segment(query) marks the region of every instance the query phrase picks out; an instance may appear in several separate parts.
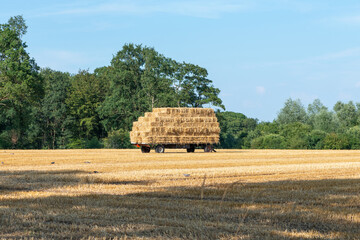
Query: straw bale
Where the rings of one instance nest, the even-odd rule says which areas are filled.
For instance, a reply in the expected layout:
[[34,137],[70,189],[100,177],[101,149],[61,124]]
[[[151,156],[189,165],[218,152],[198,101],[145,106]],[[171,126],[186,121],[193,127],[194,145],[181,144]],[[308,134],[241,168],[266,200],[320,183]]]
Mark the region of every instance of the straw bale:
[[144,117],[139,117],[138,121],[134,122],[132,130],[130,133],[131,142],[136,143],[159,144],[157,143],[168,144],[194,144],[217,143],[219,140],[220,129],[213,109],[195,108],[154,108],[152,112],[145,113]]

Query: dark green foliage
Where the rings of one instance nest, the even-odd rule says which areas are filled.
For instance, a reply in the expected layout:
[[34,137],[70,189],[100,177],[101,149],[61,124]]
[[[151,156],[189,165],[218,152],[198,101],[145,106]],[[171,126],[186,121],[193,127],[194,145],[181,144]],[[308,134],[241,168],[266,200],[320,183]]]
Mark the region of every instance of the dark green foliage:
[[112,59],[110,67],[96,71],[99,77],[106,78],[109,84],[109,89],[104,101],[99,105],[98,110],[100,117],[103,118],[103,125],[106,131],[118,130],[119,129],[131,130],[132,123],[145,112],[150,111],[155,107],[173,107],[177,106],[188,107],[201,107],[206,104],[211,104],[225,109],[218,95],[220,91],[212,85],[212,81],[207,78],[207,70],[193,64],[183,63],[179,63],[156,52],[153,48],[143,47],[141,45],[127,44]]
[[113,58],[110,65],[95,69],[94,74],[84,70],[74,75],[48,69],[41,70],[26,51],[27,45],[22,40],[23,35],[28,31],[23,16],[16,16],[9,19],[8,23],[0,24],[0,148],[36,148],[40,149],[71,148],[131,148],[129,133],[133,123],[140,116],[156,107],[194,107],[213,106],[218,109],[216,113],[221,129],[219,147],[223,148],[298,149],[360,149],[360,103],[347,102],[337,102],[331,112],[317,99],[310,103],[306,111],[300,100],[287,99],[274,122],[258,122],[258,119],[248,118],[241,113],[219,112],[226,109],[219,97],[220,90],[214,87],[206,69],[194,64],[176,61],[157,52],[153,48],[126,43]]
[[71,128],[74,138],[85,138],[90,139],[94,136],[99,138],[104,136],[103,126],[100,123],[101,119],[99,115],[97,110],[100,105],[104,101],[107,90],[106,88],[107,84],[102,81],[103,79],[95,76],[94,74],[91,74],[86,71],[81,71],[76,75],[75,75],[72,81],[70,92],[66,100],[66,104],[69,109],[69,116],[72,119],[71,124]]
[[158,53],[152,48],[127,43],[113,58],[110,66],[98,68],[92,73],[81,71],[75,75],[47,69],[39,70],[38,66],[25,50],[27,46],[21,39],[27,31],[27,27],[21,15],[9,19],[8,23],[0,25],[0,148],[97,148],[102,147],[101,141],[105,138],[105,146],[113,148],[130,148],[129,135],[133,121],[154,107],[174,107],[178,106],[199,107],[210,105],[225,108],[218,96],[221,91],[213,86],[212,81],[207,78],[208,74],[206,69],[190,63],[179,63]]
[[102,143],[94,136],[94,137],[89,140],[88,139],[85,143],[85,148],[90,149],[98,149],[103,147]]
[[360,128],[358,125],[347,130],[346,135],[347,138],[351,147],[351,149],[360,149]]
[[45,93],[44,97],[42,101],[41,114],[38,118],[44,120],[37,125],[42,125],[42,131],[43,147],[52,148],[65,148],[66,142],[67,142],[66,133],[68,129],[67,122],[69,111],[69,107],[65,102],[68,97],[70,93],[71,85],[71,78],[70,74],[57,71],[54,71],[50,69],[44,69],[41,71],[41,75],[44,79]]
[[119,130],[110,132],[108,137],[104,139],[104,144],[105,148],[132,148],[132,146],[130,142],[130,137],[129,132],[126,131],[122,129]]
[[221,130],[220,137],[220,146],[223,148],[244,148],[245,139],[250,131],[254,130],[257,124],[257,119],[248,118],[244,115],[240,113],[228,112],[218,112],[216,113],[220,126]]
[[293,122],[295,123],[286,124],[281,126],[281,128],[280,135],[284,137],[286,142],[286,148],[291,149],[306,149],[308,145],[308,136],[311,130],[311,126],[308,125],[303,123],[297,122]]
[[269,135],[261,136],[252,140],[251,145],[252,148],[265,149],[282,149],[286,148],[285,138],[284,137],[279,135],[280,134],[267,134]]
[[43,95],[43,80],[38,72],[39,69],[35,62],[25,50],[27,46],[21,39],[22,35],[26,33],[27,27],[24,20],[21,16],[17,16],[10,19],[7,24],[0,24],[0,129],[2,138],[1,143],[3,146],[15,148],[24,148],[29,147],[28,138],[28,128],[32,121],[33,114],[31,114],[32,108],[38,106]]
[[324,144],[323,147],[325,149],[350,149],[350,144],[348,138],[343,134],[330,133],[324,138],[323,143]]
[[323,141],[327,134],[324,131],[318,130],[315,129],[310,132],[308,136],[308,149],[322,149],[324,144]]
[[83,139],[69,139],[69,140],[66,146],[67,149],[80,149],[85,148],[86,141]]

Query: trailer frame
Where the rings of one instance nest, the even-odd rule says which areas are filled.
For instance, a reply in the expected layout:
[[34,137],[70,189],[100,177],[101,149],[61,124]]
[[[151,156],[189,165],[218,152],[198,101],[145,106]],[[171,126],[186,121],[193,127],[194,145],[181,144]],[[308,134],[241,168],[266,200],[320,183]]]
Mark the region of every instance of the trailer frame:
[[216,152],[214,148],[213,144],[208,143],[198,144],[169,144],[165,143],[153,144],[148,144],[142,143],[144,144],[132,144],[140,148],[141,148],[141,152],[144,153],[149,153],[154,148],[156,153],[163,153],[165,152],[165,148],[172,149],[186,149],[188,153],[196,152],[195,151],[196,148],[200,149],[204,149],[204,152]]

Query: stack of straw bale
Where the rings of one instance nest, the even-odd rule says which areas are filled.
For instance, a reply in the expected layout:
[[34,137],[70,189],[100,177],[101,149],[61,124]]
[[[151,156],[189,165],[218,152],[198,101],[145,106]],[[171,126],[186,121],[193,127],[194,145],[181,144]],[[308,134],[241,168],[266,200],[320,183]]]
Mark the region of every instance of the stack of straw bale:
[[134,122],[132,130],[130,133],[131,144],[214,144],[219,142],[219,137],[220,129],[213,109],[209,108],[154,108],[152,112],[146,112],[144,117],[139,117],[138,121]]

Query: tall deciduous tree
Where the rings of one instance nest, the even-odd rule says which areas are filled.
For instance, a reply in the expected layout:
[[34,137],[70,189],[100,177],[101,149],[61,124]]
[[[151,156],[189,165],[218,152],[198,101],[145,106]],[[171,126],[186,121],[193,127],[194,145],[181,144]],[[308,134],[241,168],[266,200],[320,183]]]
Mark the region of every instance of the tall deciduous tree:
[[341,124],[346,128],[352,127],[356,125],[358,120],[358,115],[357,110],[355,104],[351,101],[347,103],[344,103],[340,101],[339,101],[335,104],[334,108],[334,112],[335,111],[339,119]]
[[99,112],[104,119],[103,123],[107,131],[121,129],[130,130],[132,122],[145,112],[150,111],[154,107],[173,107],[171,106],[201,107],[206,104],[211,104],[223,108],[224,107],[218,95],[220,91],[212,85],[212,81],[207,78],[207,70],[193,64],[181,63],[181,64],[156,52],[153,48],[143,47],[140,45],[126,44],[111,61],[111,66],[107,69],[106,73],[110,80],[109,93],[104,102],[99,108]]
[[314,118],[323,110],[327,111],[328,110],[326,106],[323,105],[319,99],[316,99],[312,102],[314,103],[309,104],[307,109],[308,117],[308,122],[312,127],[314,124]]
[[26,32],[27,27],[22,16],[17,16],[9,19],[8,23],[0,25],[0,116],[0,127],[2,131],[2,140],[7,138],[11,141],[12,147],[22,147],[25,145],[26,131],[31,119],[31,114],[30,107],[39,104],[43,91],[42,79],[39,75],[38,71],[39,69],[35,62],[25,50],[27,46],[21,38]]
[[305,123],[306,123],[307,119],[307,114],[304,107],[299,99],[296,100],[288,99],[285,103],[284,107],[282,108],[278,114],[277,119],[276,121],[281,124],[288,124],[296,122]]
[[66,105],[65,101],[69,94],[71,89],[70,74],[57,71],[54,71],[50,69],[45,69],[40,72],[44,79],[45,93],[42,103],[43,127],[43,142],[44,146],[51,148],[55,148],[64,147],[66,141],[65,137],[66,127],[66,122],[67,116],[69,112],[68,106]]
[[218,96],[220,92],[219,89],[214,87],[211,80],[206,77],[208,77],[208,73],[206,69],[196,65],[187,63],[181,63],[173,62],[174,66],[174,75],[173,86],[175,91],[177,95],[177,103],[178,107],[201,107],[206,104],[210,104],[217,107],[221,108],[225,111],[225,106],[223,105],[221,100]]
[[86,71],[80,71],[74,78],[72,82],[70,94],[66,100],[66,104],[68,105],[69,109],[69,116],[72,127],[73,138],[85,138],[89,139],[94,136],[99,138],[104,136],[103,129],[100,123],[101,119],[97,111],[97,109],[104,100],[107,90],[106,88],[107,84],[102,81],[103,79],[95,76],[95,74],[91,74]]

